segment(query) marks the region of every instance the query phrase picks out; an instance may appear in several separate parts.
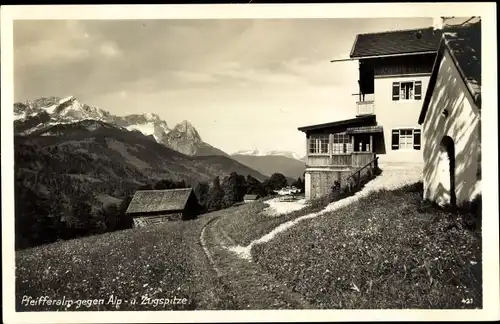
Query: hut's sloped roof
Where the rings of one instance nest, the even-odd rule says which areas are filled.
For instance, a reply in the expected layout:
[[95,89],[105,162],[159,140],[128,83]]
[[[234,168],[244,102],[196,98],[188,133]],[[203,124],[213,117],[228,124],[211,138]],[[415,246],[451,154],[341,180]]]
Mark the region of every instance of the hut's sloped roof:
[[183,210],[185,207],[189,197],[192,192],[192,188],[185,188],[181,189],[157,190],[150,190],[136,191],[127,209],[127,213],[142,213],[166,211],[170,211]]
[[247,194],[244,196],[244,200],[253,200],[258,199],[258,195],[252,194]]

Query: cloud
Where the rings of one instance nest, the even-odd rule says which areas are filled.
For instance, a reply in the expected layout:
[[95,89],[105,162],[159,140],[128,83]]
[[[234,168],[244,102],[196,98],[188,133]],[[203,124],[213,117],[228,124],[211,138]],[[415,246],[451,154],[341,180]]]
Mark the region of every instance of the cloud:
[[180,70],[178,71],[172,71],[168,73],[178,81],[186,84],[199,83],[204,84],[217,82],[216,78],[212,75],[208,73],[191,72],[191,71]]
[[90,53],[88,49],[90,44],[89,39],[85,37],[85,32],[81,25],[75,21],[16,21],[14,25],[14,44],[15,64],[21,66],[38,66],[46,64],[65,64],[86,59],[89,57]]
[[120,50],[117,47],[114,43],[110,42],[106,42],[102,44],[101,44],[99,48],[101,54],[105,57],[112,58],[117,56],[121,54]]
[[[211,144],[233,150],[250,146],[275,148],[283,144],[273,136],[275,130],[291,136],[302,136],[296,130],[296,126],[352,116],[353,106],[351,91],[356,91],[358,72],[355,62],[330,63],[330,59],[347,57],[357,33],[370,32],[392,28],[411,28],[424,25],[424,21],[365,19],[191,19],[165,20],[58,20],[16,21],[14,25],[14,95],[17,102],[49,95],[61,96],[74,95],[84,102],[101,107],[116,114],[151,112],[158,113],[170,123],[190,119]],[[244,128],[251,134],[232,143],[226,142],[228,137],[238,138]],[[259,130],[258,139],[254,136],[256,126]],[[226,136],[221,128],[232,134]],[[298,147],[304,143],[298,138]]]

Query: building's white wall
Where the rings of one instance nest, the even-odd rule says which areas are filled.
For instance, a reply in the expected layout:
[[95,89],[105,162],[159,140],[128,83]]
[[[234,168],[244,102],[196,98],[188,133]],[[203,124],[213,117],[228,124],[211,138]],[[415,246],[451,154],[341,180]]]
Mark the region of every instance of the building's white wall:
[[[455,146],[455,191],[458,204],[473,200],[475,196],[481,192],[480,184],[481,180],[480,169],[480,114],[448,53],[446,53],[441,62],[436,84],[423,125],[422,137],[423,157],[425,162],[423,171],[424,193],[424,198],[440,203],[449,200],[450,191],[446,189],[448,180],[442,171],[445,166],[439,163],[446,160],[440,158],[440,144],[443,137],[448,136],[453,139]],[[445,108],[450,112],[446,119],[442,113]]]
[[[401,162],[423,164],[423,157],[422,150],[392,150],[391,144],[393,128],[401,128],[405,127],[414,128],[421,128],[418,123],[418,119],[424,97],[429,83],[430,75],[415,75],[401,76],[379,77],[375,77],[375,95],[374,93],[376,119],[378,124],[383,126],[384,130],[385,154],[378,155],[380,164],[382,165],[388,162]],[[422,81],[422,100],[402,100],[392,101],[392,88],[393,82],[403,82],[406,81]]]

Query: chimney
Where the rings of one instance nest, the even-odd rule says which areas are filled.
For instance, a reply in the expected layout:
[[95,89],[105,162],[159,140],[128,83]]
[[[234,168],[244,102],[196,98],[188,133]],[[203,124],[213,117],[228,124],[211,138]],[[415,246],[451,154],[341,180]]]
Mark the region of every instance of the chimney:
[[434,17],[433,20],[433,29],[436,30],[442,30],[444,26],[444,17]]

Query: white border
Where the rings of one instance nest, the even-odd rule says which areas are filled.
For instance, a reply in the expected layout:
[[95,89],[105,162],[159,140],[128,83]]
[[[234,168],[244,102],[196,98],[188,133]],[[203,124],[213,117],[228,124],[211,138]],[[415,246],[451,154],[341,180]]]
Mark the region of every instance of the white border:
[[[496,3],[470,2],[466,3],[402,3],[384,4],[380,3],[308,4],[290,5],[272,4],[184,5],[154,5],[48,6],[1,6],[1,63],[2,107],[1,111],[2,185],[3,305],[4,323],[68,323],[77,321],[81,323],[200,322],[215,322],[312,321],[345,321],[442,320],[499,320],[499,284],[498,197],[497,125],[496,34]],[[174,19],[271,18],[338,18],[415,17],[447,16],[468,17],[473,15],[482,17],[482,47],[483,85],[482,138],[487,149],[483,151],[483,168],[488,176],[483,179],[483,258],[484,298],[482,310],[303,310],[277,311],[202,311],[184,312],[180,311],[162,312],[82,312],[77,314],[73,312],[14,313],[14,259],[13,166],[13,63],[13,19]],[[334,33],[329,41],[334,41]]]

